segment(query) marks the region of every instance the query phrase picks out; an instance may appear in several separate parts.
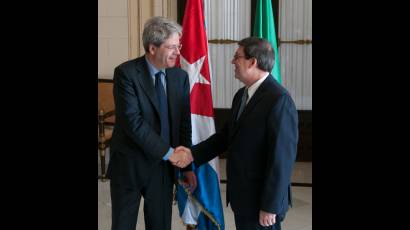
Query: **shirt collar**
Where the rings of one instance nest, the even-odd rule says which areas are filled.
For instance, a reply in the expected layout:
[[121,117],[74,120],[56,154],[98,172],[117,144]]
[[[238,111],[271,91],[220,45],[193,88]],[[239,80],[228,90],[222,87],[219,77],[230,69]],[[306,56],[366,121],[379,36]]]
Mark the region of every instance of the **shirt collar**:
[[257,81],[248,88],[248,98],[247,102],[249,101],[259,87],[262,83],[269,75],[269,73],[266,74],[266,75]]
[[162,69],[158,70],[155,66],[150,63],[146,56],[145,57],[145,58],[148,68],[149,71],[151,76],[154,77],[155,77],[155,74],[160,71],[162,71],[165,75],[165,69]]

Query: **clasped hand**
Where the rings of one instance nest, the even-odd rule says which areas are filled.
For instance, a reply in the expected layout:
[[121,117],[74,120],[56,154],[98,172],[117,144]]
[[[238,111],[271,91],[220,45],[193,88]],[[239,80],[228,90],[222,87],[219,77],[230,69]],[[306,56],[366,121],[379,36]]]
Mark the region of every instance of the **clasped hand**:
[[175,166],[180,168],[184,168],[190,164],[193,160],[192,154],[190,150],[190,149],[187,148],[183,146],[178,146],[180,147],[175,148],[173,154],[169,157],[169,161]]

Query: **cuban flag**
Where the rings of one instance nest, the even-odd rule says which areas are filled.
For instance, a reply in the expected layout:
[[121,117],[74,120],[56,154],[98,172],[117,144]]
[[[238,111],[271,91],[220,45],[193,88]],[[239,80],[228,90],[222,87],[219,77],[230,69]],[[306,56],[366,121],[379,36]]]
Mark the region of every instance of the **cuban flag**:
[[[206,139],[210,136],[215,133],[214,118],[211,89],[211,78],[208,61],[208,45],[205,27],[203,4],[203,0],[188,0],[186,6],[182,25],[183,29],[181,40],[182,47],[179,62],[180,67],[189,73],[190,85],[190,98],[192,130],[192,142],[194,145]],[[197,187],[193,194],[188,194],[189,192],[180,185],[178,185],[176,197],[177,196],[179,212],[184,223],[196,225],[199,230],[224,229],[224,221],[222,204],[219,183],[220,179],[219,172],[219,165],[218,156],[207,163],[193,169],[197,177]]]

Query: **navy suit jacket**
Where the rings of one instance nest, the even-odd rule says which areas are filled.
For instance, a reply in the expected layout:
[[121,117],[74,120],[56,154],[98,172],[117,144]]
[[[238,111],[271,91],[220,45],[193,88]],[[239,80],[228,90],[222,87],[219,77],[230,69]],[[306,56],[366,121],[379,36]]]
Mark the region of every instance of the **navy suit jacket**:
[[191,123],[189,87],[189,79],[187,73],[183,70],[179,68],[170,68],[166,69],[166,77],[167,95],[169,110],[170,135],[171,141],[169,145],[160,138],[160,120],[158,99],[155,90],[153,81],[150,75],[144,55],[136,59],[128,61],[115,68],[114,75],[114,95],[116,119],[112,139],[110,146],[110,160],[107,172],[107,176],[111,179],[111,182],[133,189],[137,189],[145,185],[150,177],[152,171],[156,169],[171,146],[176,147],[180,145],[187,146],[191,146]]
[[227,155],[227,201],[236,215],[251,216],[259,215],[260,209],[283,217],[291,204],[291,173],[296,157],[298,137],[298,119],[296,107],[288,92],[269,75],[262,83],[248,103],[237,122],[236,117],[239,109],[244,88],[240,89],[235,95],[233,100],[230,119],[226,124],[221,132],[216,133],[204,141],[192,147],[195,165],[199,165],[226,151]]

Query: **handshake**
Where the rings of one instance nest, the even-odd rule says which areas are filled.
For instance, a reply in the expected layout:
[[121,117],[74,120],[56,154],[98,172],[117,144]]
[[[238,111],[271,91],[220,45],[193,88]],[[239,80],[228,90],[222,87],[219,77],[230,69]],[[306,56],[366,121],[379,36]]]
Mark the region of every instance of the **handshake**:
[[175,147],[174,151],[169,158],[169,161],[175,166],[180,168],[184,168],[190,164],[193,160],[193,156],[192,155],[191,150],[183,146],[180,146],[176,148]]

